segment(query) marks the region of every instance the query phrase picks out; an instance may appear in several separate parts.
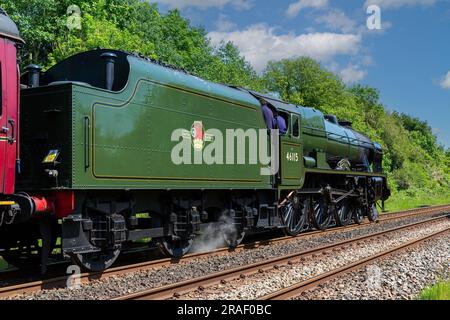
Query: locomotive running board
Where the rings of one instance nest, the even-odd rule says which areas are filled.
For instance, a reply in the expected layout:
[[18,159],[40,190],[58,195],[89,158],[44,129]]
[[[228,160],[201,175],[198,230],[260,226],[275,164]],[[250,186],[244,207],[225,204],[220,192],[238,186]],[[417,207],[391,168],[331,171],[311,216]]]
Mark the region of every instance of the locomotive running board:
[[358,176],[375,177],[380,177],[387,178],[386,174],[380,173],[367,172],[349,171],[341,171],[325,169],[305,169],[305,173],[308,174],[308,173],[313,174],[318,173],[336,175]]
[[[324,192],[324,188],[319,188],[321,189],[303,189],[296,191],[297,194],[308,195],[314,195],[323,194]],[[332,189],[331,192],[334,195],[352,195],[348,193],[350,192],[349,191],[336,189]]]

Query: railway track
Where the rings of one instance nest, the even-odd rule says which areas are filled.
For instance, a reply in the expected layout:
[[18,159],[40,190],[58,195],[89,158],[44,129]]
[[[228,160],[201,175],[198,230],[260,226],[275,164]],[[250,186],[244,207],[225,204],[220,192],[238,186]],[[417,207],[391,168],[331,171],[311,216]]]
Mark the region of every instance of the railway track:
[[[327,245],[297,253],[287,255],[236,268],[173,284],[136,293],[125,295],[111,300],[161,300],[181,297],[184,294],[197,290],[203,291],[207,287],[220,283],[224,284],[228,282],[239,278],[244,279],[248,276],[274,268],[278,268],[282,265],[293,264],[295,260],[304,259],[308,257],[316,257],[334,251],[341,250],[354,244],[375,239],[379,239],[392,233],[422,226],[435,222],[449,219],[450,214],[444,216],[428,219],[424,221],[413,223],[368,235]],[[380,253],[365,259],[310,279],[300,284],[282,290],[267,296],[261,298],[265,299],[283,299],[297,295],[298,290],[304,290],[308,289],[342,274],[356,269],[377,259],[380,259],[394,253],[450,231],[450,227],[443,230],[404,244],[391,250]]]
[[257,300],[287,300],[298,296],[305,291],[312,289],[322,284],[326,283],[343,275],[362,268],[365,266],[378,260],[386,258],[393,254],[397,253],[417,245],[425,241],[439,236],[449,232],[450,228],[433,233],[427,236],[406,243],[389,250],[379,253],[344,266],[330,271],[296,284],[261,297]]
[[[169,259],[161,259],[143,262],[112,268],[100,273],[82,273],[79,277],[79,283],[82,284],[112,276],[119,276],[133,272],[166,266],[179,263],[187,263],[195,259],[207,256],[229,254],[230,248],[221,248],[210,252],[204,252],[189,254],[179,260]],[[19,294],[24,294],[46,289],[66,288],[70,276],[64,275],[58,277],[24,283],[6,287],[0,288],[0,299]],[[361,225],[352,225],[330,229],[323,231],[312,231],[303,233],[296,237],[283,237],[267,240],[262,240],[243,244],[232,250],[233,252],[237,252],[251,248],[290,241],[295,239],[304,238],[320,234],[325,234],[356,229],[369,224],[369,222],[365,222]],[[395,213],[380,215],[380,222],[385,222],[419,215],[436,214],[440,214],[450,210],[450,204],[443,206],[438,206],[414,209]],[[4,273],[2,277],[7,276]]]

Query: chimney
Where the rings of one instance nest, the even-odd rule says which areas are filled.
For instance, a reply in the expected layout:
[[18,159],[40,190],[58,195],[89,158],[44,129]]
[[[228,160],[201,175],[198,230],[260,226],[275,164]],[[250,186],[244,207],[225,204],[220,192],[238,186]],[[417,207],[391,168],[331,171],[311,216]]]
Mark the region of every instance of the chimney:
[[41,67],[38,65],[30,65],[26,67],[25,70],[28,71],[28,86],[32,88],[39,87],[40,83],[40,81]]
[[117,58],[117,55],[111,52],[106,52],[101,55],[101,57],[105,62],[105,89],[110,90],[112,90],[114,82],[115,67],[115,63]]

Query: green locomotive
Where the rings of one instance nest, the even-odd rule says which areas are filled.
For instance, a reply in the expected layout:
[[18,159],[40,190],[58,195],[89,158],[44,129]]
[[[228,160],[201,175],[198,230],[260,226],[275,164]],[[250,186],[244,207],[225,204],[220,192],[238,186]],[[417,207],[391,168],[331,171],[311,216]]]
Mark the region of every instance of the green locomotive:
[[[294,236],[311,227],[325,229],[333,224],[345,225],[353,221],[360,223],[365,215],[371,220],[378,218],[376,203],[390,197],[385,176],[382,172],[382,151],[379,145],[352,129],[349,122],[341,122],[314,109],[292,105],[266,95],[239,88],[209,82],[177,69],[159,64],[146,58],[120,51],[99,49],[74,55],[43,73],[37,66],[30,66],[22,76],[20,134],[21,173],[17,176],[16,189],[24,195],[33,194],[43,209],[22,210],[16,222],[0,229],[0,247],[4,249],[3,256],[13,263],[29,256],[29,247],[42,237],[41,257],[47,257],[59,235],[62,240],[62,252],[87,270],[102,270],[109,267],[129,242],[150,237],[168,256],[179,257],[188,252],[196,236],[211,224],[230,247],[238,245],[246,233],[279,228]],[[278,136],[267,126],[261,105],[268,107],[275,116],[283,119],[287,126],[287,133]]]

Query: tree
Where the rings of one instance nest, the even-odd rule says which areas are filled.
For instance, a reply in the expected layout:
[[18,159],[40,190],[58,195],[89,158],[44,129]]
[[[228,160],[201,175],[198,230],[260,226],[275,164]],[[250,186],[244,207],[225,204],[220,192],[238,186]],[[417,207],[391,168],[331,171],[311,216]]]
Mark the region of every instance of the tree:
[[337,76],[323,67],[317,62],[310,58],[304,57],[294,59],[286,59],[275,62],[270,62],[263,76],[268,90],[278,92],[282,98],[294,104],[307,106],[315,108],[327,114],[333,114],[344,120],[352,120],[356,129],[365,129],[364,120],[356,103],[354,96]]
[[56,0],[2,0],[2,6],[10,16],[18,25],[22,37],[25,41],[26,45],[24,49],[21,53],[23,65],[38,62],[46,61],[47,54],[52,51],[54,43],[64,24],[65,16],[61,11],[60,3]]
[[425,150],[427,151],[430,156],[435,157],[439,148],[437,141],[437,137],[433,133],[432,129],[426,121],[421,121],[420,119],[401,113],[394,112],[393,115],[400,120],[403,126],[409,133],[412,139]]
[[233,43],[230,42],[226,43],[222,43],[214,52],[215,56],[212,64],[208,66],[205,77],[210,80],[239,87],[244,87],[259,91],[264,91],[263,84],[261,80],[250,64],[241,56],[238,48]]
[[379,120],[382,119],[385,111],[383,106],[379,101],[379,92],[377,89],[367,86],[363,86],[358,84],[350,88],[350,90],[355,97],[358,106],[364,114],[365,123],[368,127],[375,128],[380,128],[379,124]]
[[100,19],[96,19],[88,13],[84,13],[81,31],[75,30],[61,36],[56,41],[54,50],[48,56],[48,67],[70,56],[83,51],[91,50],[97,48],[110,48],[119,49],[131,52],[138,52],[149,57],[156,58],[154,44],[149,42],[143,43],[139,34],[133,34],[127,30],[121,30],[114,24],[108,20]]
[[[74,54],[99,47],[117,49],[133,52],[185,69],[194,74],[209,80],[240,86],[245,86],[255,89],[262,89],[260,78],[248,62],[241,56],[237,47],[230,43],[224,44],[215,49],[211,44],[204,29],[191,26],[189,21],[181,16],[178,10],[169,11],[166,15],[161,15],[158,10],[156,4],[138,0],[42,0],[6,0],[4,5],[18,25],[26,42],[23,52],[24,59],[21,64],[22,68],[27,64],[36,63],[48,68],[60,61]],[[81,30],[66,28],[68,5],[78,5],[81,9]]]

